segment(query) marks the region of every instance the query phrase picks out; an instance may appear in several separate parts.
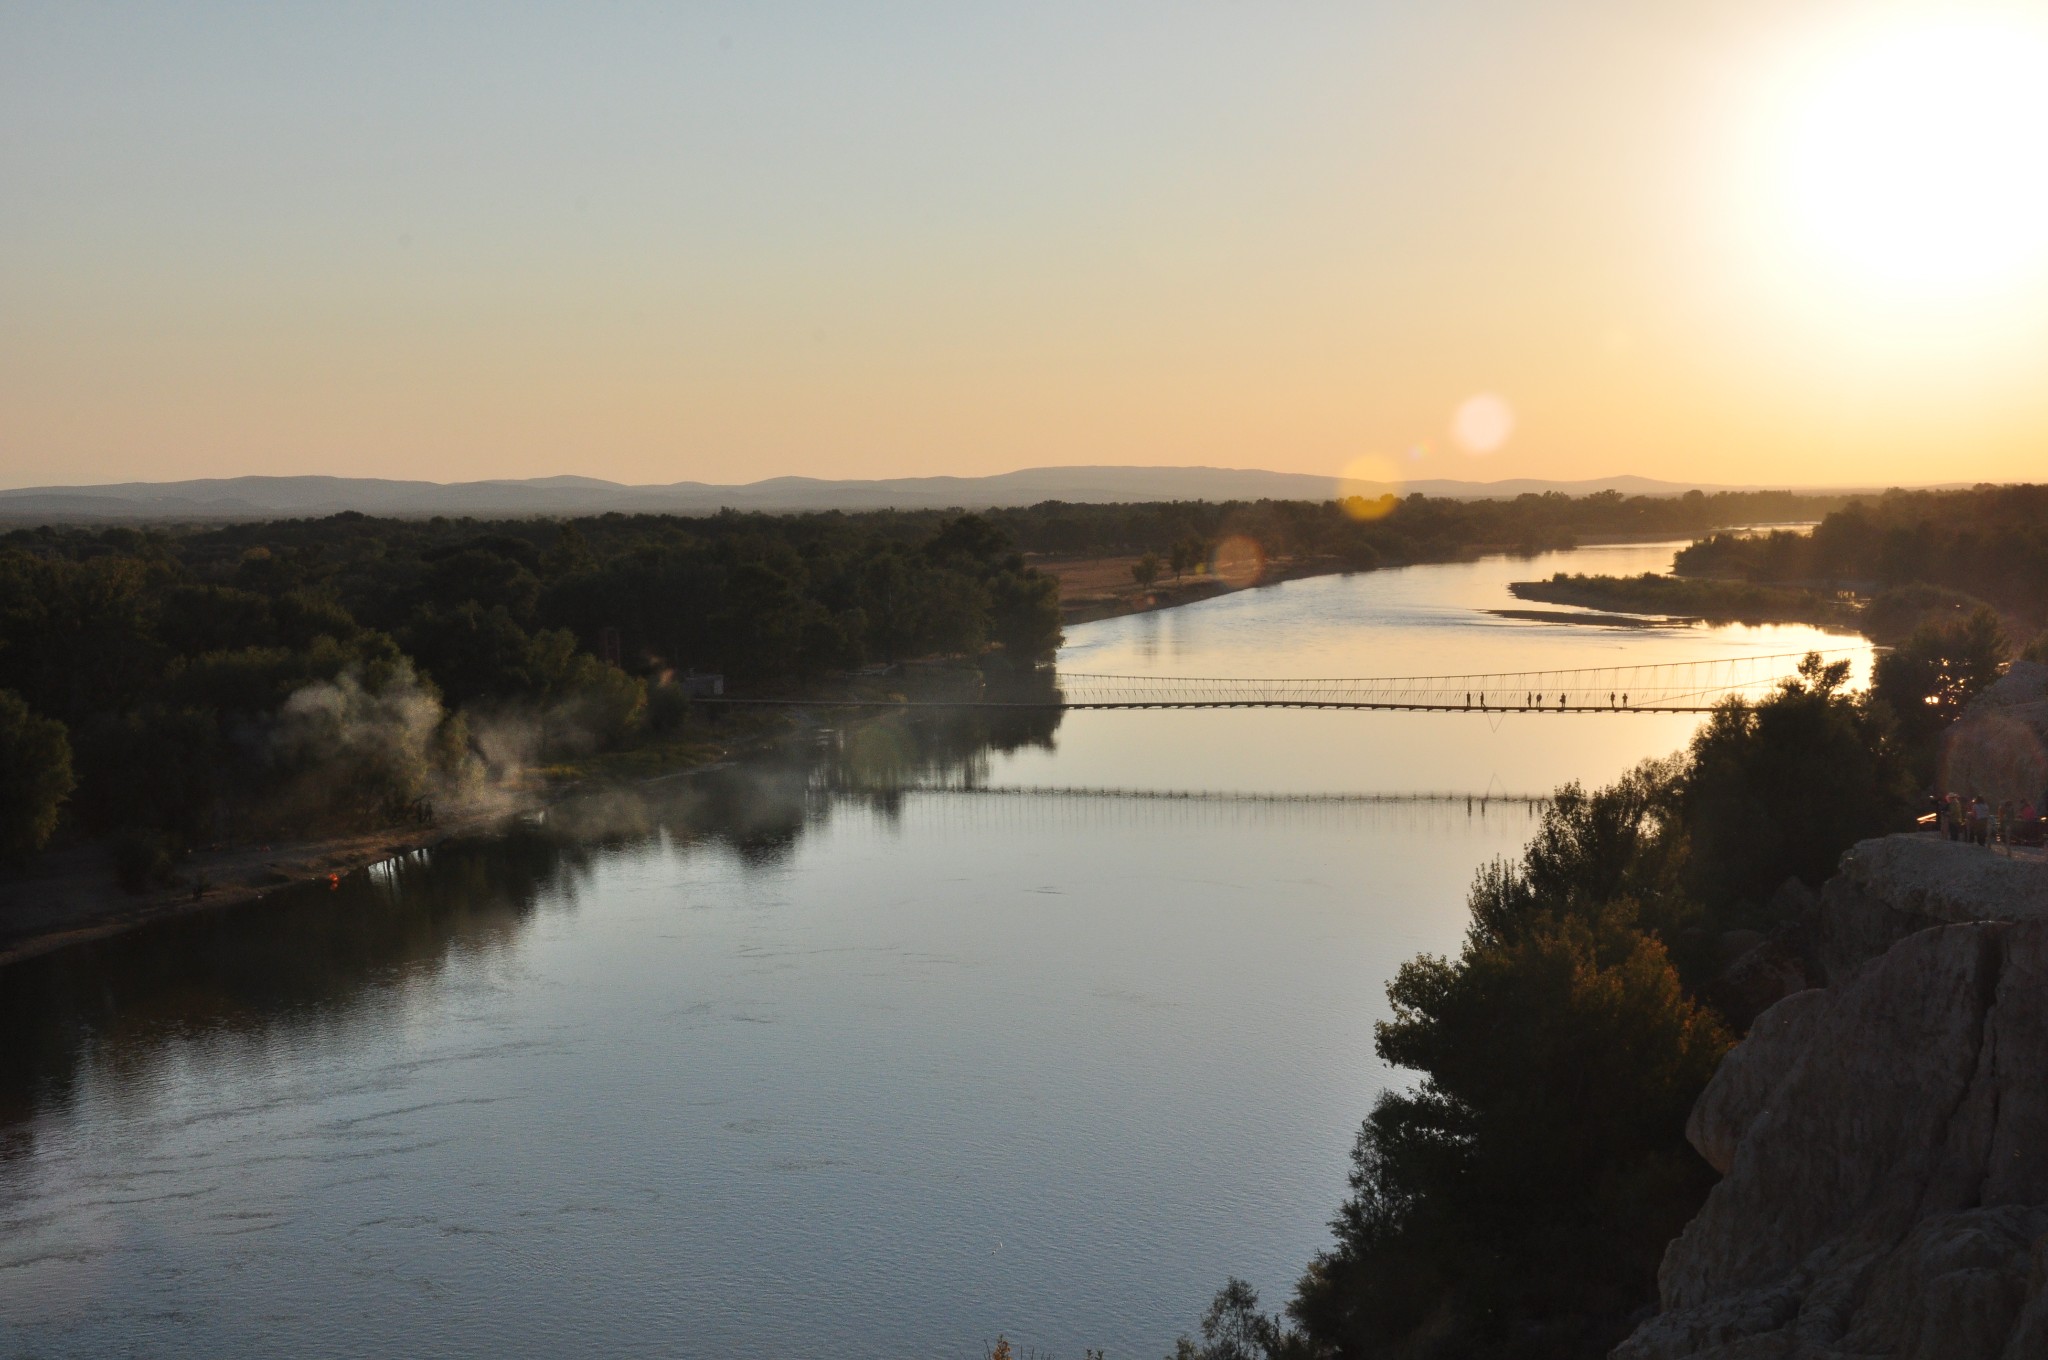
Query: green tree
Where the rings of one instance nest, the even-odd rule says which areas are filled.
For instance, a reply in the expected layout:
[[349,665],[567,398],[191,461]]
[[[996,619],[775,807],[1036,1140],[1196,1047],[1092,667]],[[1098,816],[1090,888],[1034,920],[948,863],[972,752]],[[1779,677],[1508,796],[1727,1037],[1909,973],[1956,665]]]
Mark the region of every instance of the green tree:
[[[451,706],[461,708],[489,699],[535,699],[547,688],[550,667],[565,664],[560,641],[551,637],[537,644],[503,606],[486,608],[472,599],[447,610],[430,604],[421,608],[402,635],[407,652],[417,659]],[[572,634],[568,650],[575,651]]]
[[438,558],[432,562],[424,586],[427,598],[445,608],[453,608],[472,601],[486,608],[503,608],[522,626],[532,623],[541,593],[541,582],[525,564],[489,547],[476,546]]
[[858,607],[869,631],[869,650],[889,661],[933,653],[977,653],[989,638],[990,589],[983,581],[929,554],[917,555],[892,547],[874,553],[859,569],[856,585]]
[[1921,624],[1901,645],[1879,655],[1873,669],[1871,697],[1888,705],[1896,719],[1899,737],[1914,771],[1923,781],[1932,777],[1936,745],[1941,731],[1958,717],[1971,699],[2001,675],[2012,649],[1995,613],[1982,605],[1963,619]]
[[68,735],[63,723],[34,714],[17,694],[0,689],[0,862],[18,865],[47,844],[56,829],[61,808],[75,785]]
[[560,752],[575,752],[607,748],[618,744],[643,720],[648,702],[645,682],[586,653],[575,653],[559,682],[544,722],[543,747]]
[[1800,668],[1801,679],[1786,682],[1775,693],[1753,704],[1736,698],[1721,705],[1694,738],[1679,800],[1689,840],[1688,879],[1701,900],[1726,909],[1728,924],[1767,924],[1754,913],[1788,877],[1816,887],[1833,872],[1842,853],[1859,838],[1882,833],[1901,819],[1911,793],[1911,775],[1894,750],[1887,715],[1860,707],[1844,689],[1847,663],[1826,664],[1810,655]]
[[807,626],[822,607],[806,597],[799,579],[763,561],[739,562],[728,575],[724,605],[715,622],[725,673],[747,680],[777,679],[797,673]]
[[965,564],[984,569],[995,567],[1014,551],[1014,541],[1005,529],[980,514],[964,514],[944,523],[924,545],[924,553],[938,561]]
[[1685,1117],[1729,1040],[1720,1019],[1687,990],[1720,965],[1680,972],[1669,947],[1757,917],[1756,905],[1788,875],[1817,882],[1856,839],[1882,831],[1903,807],[1906,784],[1885,710],[1845,693],[1846,667],[1808,656],[1798,677],[1759,701],[1723,704],[1681,758],[1647,763],[1603,790],[1559,789],[1518,863],[1490,865],[1474,880],[1466,944],[1457,959],[1423,957],[1406,964],[1388,990],[1395,1014],[1376,1033],[1380,1058],[1422,1074],[1417,1087],[1381,1096],[1361,1131],[1332,1246],[1311,1264],[1289,1309],[1295,1329],[1267,1337],[1265,1354],[1364,1357],[1597,1355],[1620,1338],[1632,1312],[1652,1297],[1663,1245],[1695,1210],[1713,1177],[1682,1139]]
[[1184,1335],[1177,1342],[1175,1352],[1168,1360],[1257,1360],[1281,1354],[1298,1345],[1299,1338],[1290,1336],[1279,1320],[1260,1312],[1258,1294],[1248,1282],[1232,1277],[1218,1293],[1199,1324],[1200,1341]]
[[585,537],[573,522],[565,522],[559,526],[556,541],[541,560],[542,573],[550,579],[596,569],[598,562]]
[[154,597],[171,575],[161,561],[108,554],[79,561],[14,552],[0,553],[0,688],[11,689],[37,712],[75,727],[96,713],[118,709],[139,701],[162,673],[164,656],[152,623]]
[[989,583],[991,635],[1014,665],[1026,666],[1050,656],[1062,642],[1058,580],[1031,569],[1002,572]]
[[1157,552],[1147,551],[1130,567],[1132,578],[1143,589],[1150,589],[1159,578],[1162,572],[1162,562]]
[[1557,788],[1517,868],[1500,863],[1481,869],[1469,897],[1470,938],[1480,948],[1510,945],[1557,912],[1593,914],[1610,902],[1623,899],[1662,905],[1668,901],[1686,841],[1677,825],[1677,796],[1685,765],[1677,757],[1643,762],[1614,784],[1589,793],[1576,782]]
[[221,739],[217,709],[152,703],[122,714],[100,715],[81,732],[78,750],[81,778],[75,812],[89,830],[98,833],[130,828],[167,832],[186,845],[203,840],[212,828],[225,786],[240,784],[245,790],[260,779],[260,773],[235,760]]
[[1423,957],[1405,965],[1389,989],[1395,1017],[1379,1026],[1376,1047],[1384,1061],[1423,1073],[1419,1087],[1381,1096],[1354,1148],[1351,1193],[1333,1224],[1336,1242],[1312,1263],[1289,1310],[1310,1354],[1363,1357],[1435,1355],[1550,1356],[1597,1354],[1620,1337],[1631,1311],[1652,1294],[1661,1247],[1694,1210],[1713,1176],[1683,1140],[1685,1117],[1728,1042],[1716,1020],[1686,996],[1660,942],[1635,928],[1631,903],[1614,903],[1594,913],[1547,914],[1509,945],[1471,942],[1458,960]]

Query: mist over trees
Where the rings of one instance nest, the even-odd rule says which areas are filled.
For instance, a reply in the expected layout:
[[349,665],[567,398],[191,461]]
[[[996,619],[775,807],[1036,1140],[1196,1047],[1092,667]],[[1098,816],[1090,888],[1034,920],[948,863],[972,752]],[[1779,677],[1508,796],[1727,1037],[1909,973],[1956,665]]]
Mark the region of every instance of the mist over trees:
[[378,520],[350,515],[186,531],[34,529],[0,537],[0,857],[16,865],[60,836],[114,836],[117,858],[136,887],[162,876],[182,849],[227,838],[340,832],[402,821],[422,798],[459,801],[524,762],[628,744],[688,708],[673,674],[693,669],[726,674],[737,686],[774,689],[879,660],[945,655],[1028,669],[1049,655],[1061,635],[1056,581],[1026,565],[1003,529],[973,515],[868,525],[839,518],[606,519],[574,524]]

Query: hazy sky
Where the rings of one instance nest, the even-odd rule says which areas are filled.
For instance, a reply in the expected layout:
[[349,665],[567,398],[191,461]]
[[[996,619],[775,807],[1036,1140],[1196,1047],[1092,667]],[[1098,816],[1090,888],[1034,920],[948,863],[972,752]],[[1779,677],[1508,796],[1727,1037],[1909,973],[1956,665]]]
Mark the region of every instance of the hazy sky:
[[[1709,481],[1887,482],[2041,477],[2048,467],[2048,47],[2027,11],[1788,0],[1352,0],[1348,3],[926,5],[106,4],[0,4],[0,485],[304,472],[456,479],[574,473],[635,481],[970,474],[1052,463],[1192,463],[1334,473],[1349,465],[1455,477],[1646,475]],[[1477,455],[1453,438],[1454,411],[1477,393],[1494,397],[1464,424]]]

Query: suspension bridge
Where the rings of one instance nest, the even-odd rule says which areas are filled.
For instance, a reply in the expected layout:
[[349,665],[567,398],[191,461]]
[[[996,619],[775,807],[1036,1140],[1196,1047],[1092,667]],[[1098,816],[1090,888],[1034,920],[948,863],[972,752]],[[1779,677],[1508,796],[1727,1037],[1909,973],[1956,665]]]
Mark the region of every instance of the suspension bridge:
[[1757,698],[1798,675],[1799,663],[1812,654],[1829,663],[1863,657],[1867,649],[1838,649],[1830,651],[1753,655],[1623,666],[1432,675],[1326,678],[1200,677],[1057,672],[1046,689],[1026,695],[979,690],[968,697],[865,697],[761,698],[727,696],[696,701],[703,703],[804,708],[1074,710],[1278,708],[1489,713],[1707,713],[1730,698]]
[[819,786],[825,791],[844,796],[942,795],[1006,799],[1046,799],[1076,801],[1190,802],[1223,805],[1266,806],[1324,805],[1339,806],[1482,806],[1486,805],[1541,806],[1551,801],[1549,795],[1502,792],[1388,791],[1379,792],[1259,791],[1044,785],[994,785],[959,782],[864,783],[856,781],[830,781]]

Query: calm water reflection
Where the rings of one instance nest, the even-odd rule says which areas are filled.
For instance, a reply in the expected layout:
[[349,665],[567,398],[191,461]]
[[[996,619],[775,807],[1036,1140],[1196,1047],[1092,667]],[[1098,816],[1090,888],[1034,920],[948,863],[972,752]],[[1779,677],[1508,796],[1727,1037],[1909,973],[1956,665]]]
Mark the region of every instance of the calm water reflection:
[[[1477,717],[1295,713],[1111,714],[872,726],[843,741],[817,735],[783,764],[663,783],[643,797],[585,799],[489,844],[451,845],[312,892],[101,942],[0,973],[0,1354],[975,1355],[998,1331],[1057,1354],[1160,1355],[1228,1272],[1279,1292],[1322,1239],[1355,1123],[1389,1075],[1369,1052],[1384,979],[1411,953],[1455,946],[1472,868],[1524,839],[1532,812],[1521,804],[1192,801],[900,791],[936,783],[1231,790],[1542,789],[1565,777],[1599,778],[1683,741],[1689,719],[1549,716],[1497,724]],[[1651,637],[1507,622],[1481,614],[1529,564],[1485,563],[1307,582],[1074,631],[1069,668],[1215,674],[1326,674],[1606,664],[1602,657],[1791,650],[1816,640],[1803,630],[1705,630]],[[1669,549],[1563,555],[1538,570],[1645,570]]]

